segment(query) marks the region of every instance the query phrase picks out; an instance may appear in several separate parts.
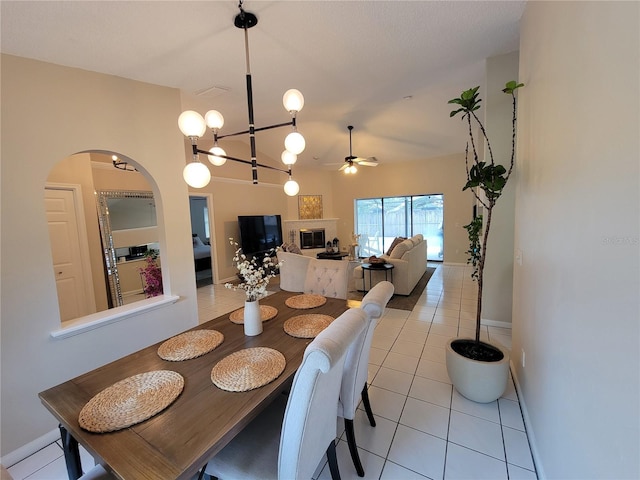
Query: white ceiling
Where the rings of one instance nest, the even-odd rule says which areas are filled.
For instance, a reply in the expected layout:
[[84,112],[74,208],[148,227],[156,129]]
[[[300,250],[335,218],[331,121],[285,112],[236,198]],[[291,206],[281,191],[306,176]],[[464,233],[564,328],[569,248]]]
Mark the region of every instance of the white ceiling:
[[[467,88],[483,84],[485,58],[519,49],[519,21],[524,9],[525,1],[267,1],[245,0],[244,9],[257,14],[259,25],[249,30],[249,38],[256,127],[289,121],[280,99],[288,88],[297,88],[305,95],[305,106],[298,116],[298,128],[307,140],[307,148],[299,157],[299,164],[337,169],[349,152],[348,125],[353,125],[353,154],[362,157],[376,156],[381,163],[429,158],[459,152],[464,148],[465,128],[458,118],[450,119],[448,101]],[[223,134],[247,129],[247,118],[243,31],[232,26],[238,10],[237,1],[1,1],[1,51],[6,53],[182,89],[184,106],[204,113],[210,109],[220,110],[226,118]],[[256,134],[257,149],[279,159],[287,129],[275,129]]]

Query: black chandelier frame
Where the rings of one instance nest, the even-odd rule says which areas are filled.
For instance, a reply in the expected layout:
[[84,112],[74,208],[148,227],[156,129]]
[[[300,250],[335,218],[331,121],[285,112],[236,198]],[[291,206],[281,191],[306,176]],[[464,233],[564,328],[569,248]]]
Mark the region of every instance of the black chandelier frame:
[[249,127],[247,130],[221,135],[218,134],[217,129],[213,130],[214,140],[214,146],[217,146],[218,140],[230,137],[249,134],[251,160],[243,159],[227,155],[213,154],[209,151],[198,148],[196,137],[190,137],[192,142],[192,152],[194,156],[201,154],[209,156],[214,156],[241,163],[250,165],[252,169],[252,184],[258,184],[257,168],[259,167],[279,171],[286,174],[291,178],[292,172],[291,167],[285,169],[263,164],[257,162],[257,154],[255,138],[255,133],[276,128],[291,126],[296,132],[296,112],[291,112],[292,118],[290,121],[263,127],[255,127],[254,120],[253,93],[249,51],[248,30],[258,24],[258,19],[256,15],[250,12],[245,11],[242,6],[242,0],[240,0],[238,7],[240,11],[236,16],[234,20],[235,26],[244,30],[244,38],[246,62],[246,78],[247,104]]

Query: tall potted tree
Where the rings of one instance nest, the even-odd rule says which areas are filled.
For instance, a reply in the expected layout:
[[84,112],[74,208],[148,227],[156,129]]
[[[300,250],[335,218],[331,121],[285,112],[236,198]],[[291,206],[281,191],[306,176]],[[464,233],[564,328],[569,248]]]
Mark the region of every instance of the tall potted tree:
[[[504,189],[513,170],[515,153],[517,101],[514,92],[525,84],[509,81],[502,91],[512,96],[512,132],[511,153],[508,168],[495,162],[490,142],[483,124],[475,112],[480,109],[479,86],[462,92],[460,97],[448,101],[460,107],[449,114],[451,118],[461,113],[468,126],[468,138],[465,153],[467,180],[463,190],[471,189],[478,203],[483,207],[483,214],[475,217],[470,224],[464,226],[468,233],[470,243],[468,263],[473,264],[472,278],[477,281],[478,290],[475,339],[460,338],[452,339],[446,346],[446,361],[448,374],[455,388],[463,395],[471,400],[484,403],[494,401],[503,394],[507,383],[509,367],[509,355],[499,347],[480,340],[484,270],[493,210]],[[481,144],[474,136],[474,128],[478,128],[480,137],[484,140],[489,161],[479,161],[478,149]]]

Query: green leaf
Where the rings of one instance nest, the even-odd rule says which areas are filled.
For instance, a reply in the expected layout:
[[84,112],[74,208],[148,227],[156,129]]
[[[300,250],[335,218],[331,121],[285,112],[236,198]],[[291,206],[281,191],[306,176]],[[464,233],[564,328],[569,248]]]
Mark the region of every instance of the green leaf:
[[[456,104],[461,106],[463,112],[468,113],[475,110],[479,108],[480,99],[478,99],[478,93],[479,86],[474,88],[466,90],[462,92],[459,98],[452,99],[447,102],[450,104]],[[450,114],[450,117],[454,116],[456,114]]]
[[511,94],[517,89],[524,86],[524,84],[523,83],[519,83],[519,84],[512,80],[513,81],[510,81],[505,84],[505,88],[502,90],[504,93]]

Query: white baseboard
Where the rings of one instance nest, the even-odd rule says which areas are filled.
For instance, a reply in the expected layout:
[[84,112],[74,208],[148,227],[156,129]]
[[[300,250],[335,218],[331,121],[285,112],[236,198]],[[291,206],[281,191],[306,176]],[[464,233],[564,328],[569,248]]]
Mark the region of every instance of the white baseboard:
[[508,329],[512,329],[512,323],[510,322],[501,321],[483,318],[481,320],[481,324],[483,325],[497,327]]
[[445,261],[444,263],[443,261],[443,265],[450,266],[464,266],[468,265],[466,263],[450,262]]
[[525,431],[529,444],[535,469],[539,480],[544,480],[547,478],[542,467],[542,463],[539,454],[536,441],[528,411],[521,387],[518,380],[515,367],[512,361],[510,362],[512,375],[520,406],[522,413],[525,426]]
[[10,453],[4,456],[0,459],[0,463],[6,468],[8,468],[23,460],[56,441],[60,439],[60,432],[57,428],[53,430]]

